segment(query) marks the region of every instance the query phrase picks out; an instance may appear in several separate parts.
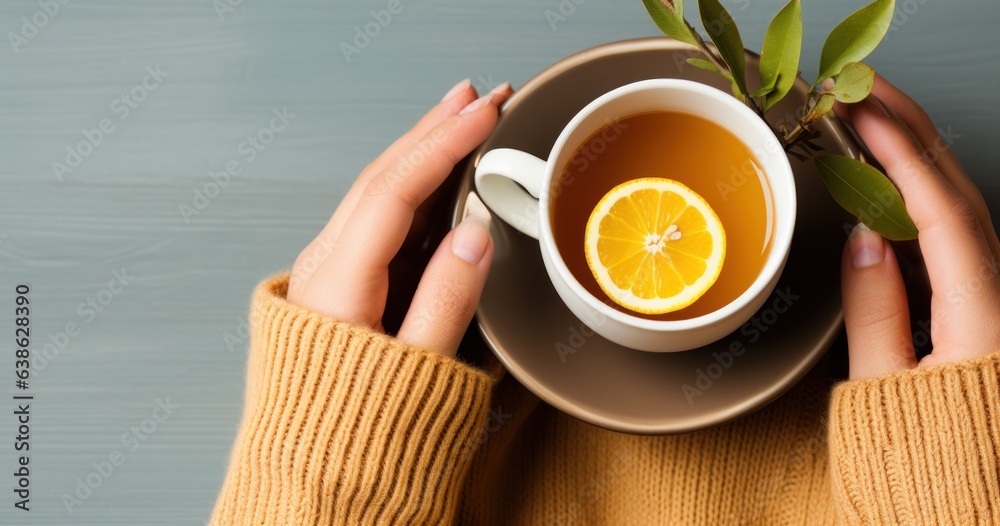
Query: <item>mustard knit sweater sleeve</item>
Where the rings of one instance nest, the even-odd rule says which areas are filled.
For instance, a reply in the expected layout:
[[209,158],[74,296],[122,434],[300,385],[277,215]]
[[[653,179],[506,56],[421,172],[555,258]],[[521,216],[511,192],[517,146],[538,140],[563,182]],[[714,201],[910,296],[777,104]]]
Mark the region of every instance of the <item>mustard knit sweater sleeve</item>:
[[957,524],[961,525],[1000,524],[1000,352],[979,359],[912,370],[882,377],[841,383],[833,391],[830,408],[830,456],[834,497],[841,519],[848,524]]
[[287,275],[265,281],[255,293],[251,309],[251,337],[244,413],[230,460],[228,473],[210,522],[217,525],[435,524],[452,522],[462,482],[470,464],[474,430],[484,425],[493,380],[487,374],[460,362],[406,346],[385,335],[341,323],[286,302]]
[[[406,346],[390,337],[321,316],[286,302],[287,276],[266,280],[254,294],[245,407],[226,477],[210,523],[217,525],[442,524],[551,524],[556,516],[581,524],[772,524],[780,517],[797,517],[794,524],[1000,524],[1000,352],[978,360],[918,369],[884,377],[839,383],[829,398],[826,449],[814,448],[829,384],[798,386],[816,406],[783,399],[739,421],[682,436],[636,437],[590,426],[528,400],[532,395],[514,382],[498,382],[478,368]],[[488,427],[493,395],[504,415],[485,444],[477,432]],[[604,458],[629,458],[629,469],[600,470]],[[788,449],[802,453],[813,460],[789,463]],[[613,481],[593,490],[593,509],[586,506],[594,481]]]

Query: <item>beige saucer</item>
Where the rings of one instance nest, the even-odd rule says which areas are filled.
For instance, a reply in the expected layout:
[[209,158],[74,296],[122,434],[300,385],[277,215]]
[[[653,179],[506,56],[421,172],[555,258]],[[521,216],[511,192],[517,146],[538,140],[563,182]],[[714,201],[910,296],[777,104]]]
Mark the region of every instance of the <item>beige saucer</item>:
[[[544,401],[582,420],[610,429],[638,434],[665,434],[691,431],[728,421],[765,406],[800,379],[830,346],[842,328],[842,312],[839,293],[839,267],[846,226],[854,223],[832,200],[811,163],[790,158],[796,176],[799,212],[789,260],[775,292],[748,325],[712,345],[680,353],[646,353],[616,345],[592,333],[561,302],[549,282],[541,260],[538,242],[495,219],[493,231],[496,249],[491,273],[476,316],[484,338],[508,371]],[[644,79],[670,77],[691,79],[729,90],[719,76],[687,65],[686,59],[699,54],[685,45],[666,38],[619,41],[581,52],[556,63],[526,83],[506,103],[497,127],[463,170],[453,216],[457,221],[473,186],[474,165],[484,152],[500,147],[515,148],[545,158],[563,126],[591,100],[619,86]],[[833,119],[821,121],[819,143],[829,152],[859,157],[858,147],[839,123]],[[791,94],[768,115],[776,120],[795,111],[804,101],[809,87],[801,78]],[[757,71],[758,56],[747,54],[747,71]]]

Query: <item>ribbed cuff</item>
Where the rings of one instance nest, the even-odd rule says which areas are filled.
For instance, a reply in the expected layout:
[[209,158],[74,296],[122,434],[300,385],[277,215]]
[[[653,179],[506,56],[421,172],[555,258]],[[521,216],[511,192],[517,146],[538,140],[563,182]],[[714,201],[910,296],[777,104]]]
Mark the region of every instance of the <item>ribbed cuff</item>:
[[834,491],[842,519],[849,524],[1000,524],[1000,352],[974,360],[916,369],[882,377],[843,383],[834,388],[830,409],[830,452]]
[[341,323],[286,302],[287,275],[264,281],[255,293],[251,313],[252,330],[245,411],[232,456],[226,481],[213,515],[212,524],[436,524],[450,521],[456,507],[459,490],[471,459],[476,431],[485,424],[493,380],[483,372],[453,359],[406,346],[391,337],[362,328]]

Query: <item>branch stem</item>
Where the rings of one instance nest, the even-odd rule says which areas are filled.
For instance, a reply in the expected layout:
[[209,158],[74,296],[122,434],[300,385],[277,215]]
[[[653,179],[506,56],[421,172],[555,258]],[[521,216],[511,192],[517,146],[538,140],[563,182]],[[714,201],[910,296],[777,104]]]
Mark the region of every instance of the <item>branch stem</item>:
[[792,130],[785,135],[783,139],[786,145],[786,150],[794,146],[796,141],[802,134],[806,129],[807,124],[803,124],[801,119]]
[[[697,30],[687,20],[685,16],[681,18],[695,41],[697,46],[714,66],[731,77],[732,73],[730,68],[717,52],[717,51],[708,45]],[[761,119],[767,123],[764,110],[756,100],[747,94],[744,94],[746,104],[759,115]],[[672,0],[659,0],[662,5],[672,13],[676,15],[676,9]],[[772,128],[772,129],[779,138],[782,135]]]

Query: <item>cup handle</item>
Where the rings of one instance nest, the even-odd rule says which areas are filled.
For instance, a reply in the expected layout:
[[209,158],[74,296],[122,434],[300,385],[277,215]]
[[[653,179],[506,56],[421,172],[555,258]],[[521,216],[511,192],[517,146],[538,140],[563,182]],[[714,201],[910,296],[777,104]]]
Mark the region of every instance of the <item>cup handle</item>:
[[480,159],[475,172],[475,182],[478,193],[487,206],[504,221],[523,233],[536,239],[539,239],[540,217],[538,198],[541,194],[546,171],[546,162],[530,154],[514,149],[500,148],[488,152]]

